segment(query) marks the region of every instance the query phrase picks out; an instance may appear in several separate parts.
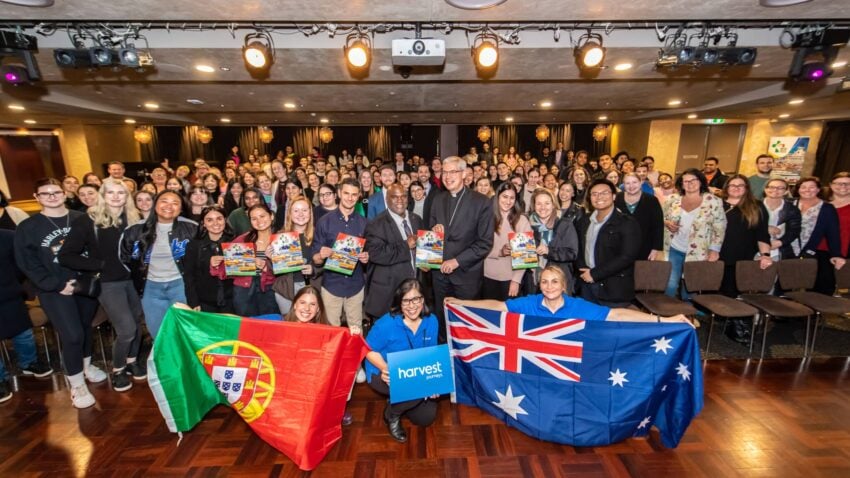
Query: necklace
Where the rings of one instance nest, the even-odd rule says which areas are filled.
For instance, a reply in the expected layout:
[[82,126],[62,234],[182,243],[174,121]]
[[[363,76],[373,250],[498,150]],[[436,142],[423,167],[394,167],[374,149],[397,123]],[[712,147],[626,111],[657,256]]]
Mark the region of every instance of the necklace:
[[[64,230],[57,224],[52,219],[52,218],[46,215],[42,212],[42,215],[58,230]],[[66,224],[65,229],[69,229],[70,217],[70,211],[66,216]]]

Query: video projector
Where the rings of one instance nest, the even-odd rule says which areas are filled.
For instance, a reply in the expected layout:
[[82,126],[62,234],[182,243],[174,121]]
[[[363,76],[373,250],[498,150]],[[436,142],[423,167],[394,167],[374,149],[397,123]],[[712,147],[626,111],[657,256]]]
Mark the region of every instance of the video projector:
[[436,66],[445,64],[445,41],[440,39],[392,39],[392,62],[394,66]]

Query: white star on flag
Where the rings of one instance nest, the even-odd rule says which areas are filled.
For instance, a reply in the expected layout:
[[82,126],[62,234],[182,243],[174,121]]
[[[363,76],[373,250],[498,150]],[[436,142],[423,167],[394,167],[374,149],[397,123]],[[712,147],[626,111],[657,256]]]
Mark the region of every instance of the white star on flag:
[[670,345],[672,339],[667,339],[665,336],[660,339],[654,339],[652,347],[655,347],[655,353],[662,352],[666,355],[668,349],[673,349],[672,345]]
[[610,371],[610,376],[607,380],[612,381],[612,386],[618,385],[623,389],[623,382],[629,382],[629,380],[625,378],[627,372],[621,372],[619,368],[615,371]]
[[691,372],[688,370],[688,366],[680,362],[677,368],[676,367],[677,373],[677,374],[682,376],[682,377],[685,381],[689,381],[691,376]]
[[500,393],[498,390],[494,390],[499,400],[498,402],[490,402],[492,403],[516,420],[518,414],[527,415],[529,414],[518,404],[526,397],[524,395],[514,396],[510,385],[509,385],[505,394]]
[[661,392],[662,392],[666,391],[667,387],[667,385],[665,385],[661,388]]
[[638,430],[639,429],[645,428],[648,424],[649,425],[651,418],[651,416],[648,416],[643,419],[638,426]]

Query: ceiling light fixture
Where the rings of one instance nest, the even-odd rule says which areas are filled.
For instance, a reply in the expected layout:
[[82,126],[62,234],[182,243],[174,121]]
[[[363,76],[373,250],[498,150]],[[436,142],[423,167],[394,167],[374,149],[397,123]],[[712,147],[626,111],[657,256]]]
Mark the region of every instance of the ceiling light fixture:
[[296,108],[296,103],[286,102],[283,106],[288,109],[292,109]]
[[26,83],[33,83],[41,80],[41,74],[35,56],[38,51],[37,37],[17,31],[6,31],[0,30],[0,64],[4,60],[8,59],[12,62],[0,67],[0,77],[9,84],[18,85]]
[[608,129],[606,125],[599,124],[592,130],[592,135],[595,141],[600,142],[604,141],[608,133]]
[[472,54],[475,66],[479,76],[484,77],[489,77],[495,74],[498,67],[499,54],[498,47],[498,37],[494,34],[490,32],[483,32],[476,36],[473,42],[472,49]]
[[142,144],[146,144],[151,142],[153,137],[152,131],[149,127],[143,126],[138,126],[134,131],[134,139]]
[[12,110],[19,111],[24,111],[25,109],[25,107],[21,105],[11,104],[12,105],[8,105],[8,108]]
[[608,120],[608,117],[604,115],[600,116],[598,118],[599,121],[604,121]]
[[791,117],[789,116],[791,115],[787,113],[783,113],[783,114],[778,115],[778,117],[783,119]]
[[210,143],[213,138],[213,134],[211,130],[205,126],[202,126],[197,129],[196,135],[198,139],[202,144],[206,144]]
[[477,132],[477,137],[483,144],[489,141],[491,137],[491,129],[487,126],[480,126]]
[[212,73],[216,70],[211,66],[203,64],[197,64],[199,65],[195,65],[195,69],[200,72],[208,73]]
[[541,107],[548,108],[552,106],[552,102],[550,101],[544,101],[540,103],[540,105]]
[[265,144],[270,143],[274,137],[273,131],[268,126],[263,126],[258,128],[258,135],[261,141]]
[[505,122],[513,122],[514,120],[514,118],[512,117],[506,117],[505,120]]
[[678,106],[682,104],[682,100],[677,99],[673,99],[669,101],[668,102],[668,106]]
[[848,62],[843,60],[839,61],[836,61],[831,65],[833,69],[845,67],[846,66]]
[[325,124],[329,123],[329,120],[326,118],[322,118],[318,121],[320,121],[320,123]]
[[126,119],[123,121],[127,124],[136,124],[136,120],[129,118],[127,119]]
[[789,105],[798,105],[803,103],[804,101],[804,99],[793,99],[788,102]]
[[633,67],[632,63],[624,62],[626,63],[620,63],[615,65],[614,68],[617,71],[625,71],[630,69]]
[[547,125],[541,124],[536,128],[535,132],[535,136],[539,142],[545,142],[549,138],[550,134],[550,130]]
[[759,4],[764,7],[776,8],[777,7],[783,7],[795,5],[809,2],[812,0],[759,0]]
[[244,45],[242,50],[243,58],[246,68],[251,76],[256,79],[263,79],[268,78],[271,67],[275,60],[275,51],[273,39],[270,34],[263,32],[254,32],[246,35],[244,41]]
[[688,119],[694,119],[698,118],[698,115],[692,113],[687,116]]
[[157,109],[159,108],[159,104],[152,102],[147,102],[142,105],[146,108],[151,109]]
[[330,143],[333,139],[333,130],[328,127],[322,127],[319,131],[319,138],[324,144]]
[[225,117],[222,118],[221,117],[219,121],[223,123],[230,123],[232,119]]
[[574,55],[576,58],[576,62],[581,70],[602,68],[606,50],[602,45],[603,43],[601,35],[589,31],[580,37],[574,51]]
[[36,120],[30,119],[26,119],[25,118],[24,123],[29,124],[36,124],[37,122]]
[[354,73],[362,73],[369,70],[371,62],[371,42],[368,36],[358,32],[348,35],[344,51],[348,67]]
[[446,0],[446,3],[454,7],[469,10],[480,10],[490,8],[506,2],[508,0]]

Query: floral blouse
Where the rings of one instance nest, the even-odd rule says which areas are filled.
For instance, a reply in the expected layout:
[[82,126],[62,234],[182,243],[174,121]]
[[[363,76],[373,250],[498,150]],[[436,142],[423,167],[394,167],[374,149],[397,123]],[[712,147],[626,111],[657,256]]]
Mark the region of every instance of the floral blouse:
[[802,244],[807,244],[815,227],[823,202],[824,201],[820,201],[816,204],[805,211],[806,212],[801,211],[802,220],[801,225],[801,232],[798,241],[793,242],[792,245],[795,255],[799,255]]
[[[685,257],[686,261],[706,260],[710,250],[719,252],[723,243],[727,222],[722,200],[710,193],[704,193],[702,202],[694,219],[688,240],[689,247]],[[663,203],[664,221],[678,222],[682,212],[682,196],[677,193],[672,195]],[[670,231],[665,228],[665,239],[664,244],[665,252],[669,250],[673,235]]]

